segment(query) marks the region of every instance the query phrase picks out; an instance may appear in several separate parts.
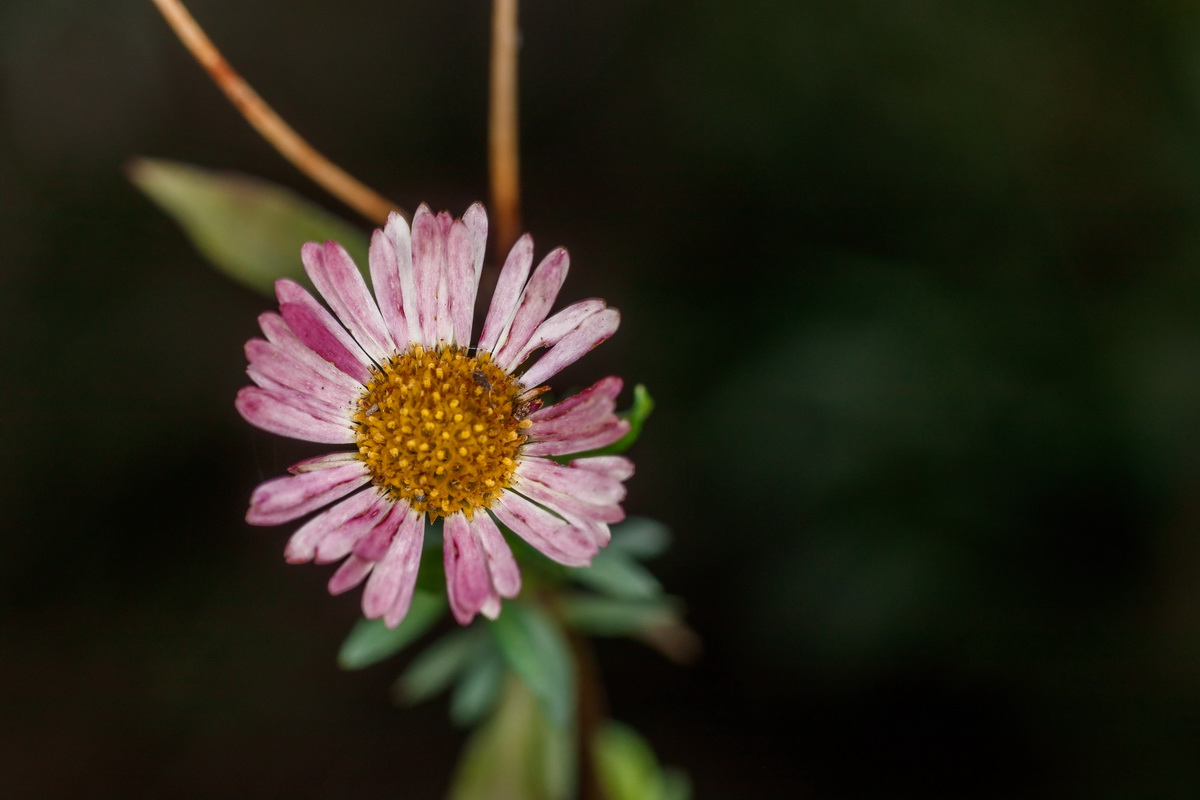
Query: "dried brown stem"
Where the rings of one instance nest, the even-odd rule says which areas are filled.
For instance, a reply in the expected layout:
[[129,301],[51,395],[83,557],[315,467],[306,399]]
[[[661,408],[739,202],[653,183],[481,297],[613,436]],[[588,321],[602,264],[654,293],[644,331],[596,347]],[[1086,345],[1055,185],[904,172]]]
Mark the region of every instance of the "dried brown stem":
[[179,0],[152,0],[179,38],[239,111],[261,136],[304,174],[348,206],[373,222],[384,224],[390,211],[399,210],[397,206],[342,170],[309,144],[260,97],[230,65]]
[[518,0],[494,0],[493,6],[489,120],[489,157],[492,218],[495,224],[497,255],[502,259],[519,236],[521,223],[520,204],[518,111]]

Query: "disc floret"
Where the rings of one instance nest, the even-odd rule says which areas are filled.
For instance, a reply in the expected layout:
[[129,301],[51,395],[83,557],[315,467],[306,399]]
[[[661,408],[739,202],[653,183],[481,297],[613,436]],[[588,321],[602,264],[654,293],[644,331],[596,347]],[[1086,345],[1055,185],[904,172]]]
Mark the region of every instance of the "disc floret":
[[374,484],[433,520],[462,511],[470,520],[477,509],[489,507],[499,495],[510,486],[529,419],[519,419],[521,384],[491,361],[490,352],[469,356],[466,348],[449,345],[430,350],[415,344],[410,350],[389,359],[373,369],[354,416],[359,457],[366,463]]

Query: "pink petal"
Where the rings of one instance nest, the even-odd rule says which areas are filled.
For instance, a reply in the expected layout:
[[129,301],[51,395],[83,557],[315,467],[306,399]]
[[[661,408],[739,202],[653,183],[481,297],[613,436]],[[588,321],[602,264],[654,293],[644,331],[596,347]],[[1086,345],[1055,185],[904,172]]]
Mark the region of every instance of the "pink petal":
[[471,237],[471,232],[463,221],[454,221],[450,229],[446,245],[446,262],[447,300],[450,325],[450,341],[468,345],[471,340],[471,331],[477,282],[475,260],[475,247]]
[[264,482],[253,491],[246,519],[249,524],[262,526],[279,524],[296,519],[339,499],[368,482],[370,476],[362,462],[355,462],[317,471],[305,472],[298,475],[284,476]]
[[340,420],[330,419],[326,411],[301,401],[298,396],[286,398],[277,392],[256,387],[245,387],[239,391],[235,405],[240,414],[251,424],[268,431],[292,438],[309,441],[342,444],[355,442],[355,433],[349,422],[349,418]]
[[499,529],[488,513],[481,512],[476,514],[471,522],[480,543],[487,556],[492,585],[495,591],[502,597],[511,598],[520,593],[521,579],[520,571],[510,548]]
[[[496,353],[495,362],[503,369],[510,370],[518,364],[512,360],[527,343],[536,329],[546,318],[566,277],[569,266],[569,256],[564,248],[556,248],[547,255],[537,267],[526,286],[511,324]],[[538,384],[526,383],[526,387]]]
[[616,309],[609,308],[588,318],[579,327],[568,334],[543,355],[534,365],[521,376],[522,383],[528,387],[538,386],[614,334],[619,325],[620,315]]
[[556,513],[560,513],[569,523],[592,541],[597,548],[602,548],[607,546],[611,540],[611,533],[607,523],[602,521],[577,515],[565,509],[556,509]]
[[630,429],[630,422],[613,417],[611,421],[598,428],[581,431],[570,431],[529,442],[522,447],[523,454],[530,456],[568,456],[601,448],[620,440]]
[[364,518],[370,519],[370,526],[362,529],[363,533],[376,523],[376,512],[381,500],[386,501],[386,497],[377,491],[367,490],[350,496],[310,520],[294,532],[284,549],[285,559],[290,563],[303,563],[317,559],[319,548],[325,539],[348,525],[357,530]]
[[[417,292],[414,284],[412,238],[408,223],[398,214],[393,212],[389,216],[384,232],[392,244],[397,263],[402,310],[408,328],[407,343],[427,344],[422,337]],[[396,336],[397,344],[402,337],[397,332]]]
[[535,481],[559,493],[570,495],[588,503],[602,505],[622,502],[626,495],[626,489],[622,483],[602,473],[574,466],[588,459],[581,459],[566,467],[544,458],[526,458],[521,461],[517,473],[520,478]]
[[316,353],[300,340],[281,316],[272,312],[267,312],[259,316],[259,322],[268,341],[283,353],[334,383],[353,393],[362,392],[363,384],[350,376]]
[[399,523],[397,518],[394,523],[388,523],[392,517],[391,512],[396,504],[386,495],[380,492],[363,492],[375,495],[375,502],[361,514],[348,520],[330,532],[318,543],[313,561],[319,564],[331,563],[340,560],[355,551],[357,544],[365,538],[374,535],[376,531],[382,529],[384,536],[390,538]]
[[[472,314],[473,310],[474,299],[477,293],[482,271],[486,247],[488,224],[486,211],[481,203],[476,202],[463,214],[462,221],[469,231],[472,244],[472,259],[474,266],[474,288],[471,294],[472,300]],[[469,337],[460,340],[460,344],[469,344]]]
[[587,531],[572,525],[564,519],[551,513],[513,492],[505,492],[490,509],[497,519],[549,558],[567,566],[587,566],[599,548]]
[[330,595],[339,595],[359,585],[362,581],[371,571],[376,563],[351,554],[342,564],[330,579],[327,586]]
[[327,469],[359,461],[358,454],[353,451],[339,451],[303,460],[289,467],[287,472],[297,474]]
[[578,459],[570,462],[569,466],[576,469],[585,469],[598,472],[619,481],[625,481],[634,474],[634,465],[632,461],[624,456],[614,455],[610,456],[598,456]]
[[511,360],[513,368],[524,362],[536,349],[551,346],[582,325],[590,317],[606,308],[603,300],[593,298],[581,301],[564,308],[539,325],[531,338]]
[[498,617],[501,610],[501,597],[493,591],[481,606],[480,612],[483,616],[489,619],[494,620]]
[[485,321],[481,333],[478,347],[479,351],[495,351],[502,342],[518,306],[518,301],[529,274],[533,258],[533,241],[529,235],[525,234],[518,239],[507,257],[496,285]]
[[287,324],[300,340],[318,355],[332,363],[352,378],[365,385],[370,377],[368,368],[369,360],[359,345],[304,288],[286,278],[276,282],[276,293],[280,303],[280,311]]
[[436,345],[438,340],[439,284],[442,277],[442,266],[445,260],[445,242],[438,217],[434,215],[426,205],[422,203],[412,221],[412,271],[416,295],[416,316],[420,331],[419,343],[431,347]]
[[596,402],[598,398],[607,398],[609,410],[615,408],[615,402],[623,386],[623,382],[619,377],[611,376],[602,379],[592,386],[578,393],[531,414],[529,418],[535,422],[547,421],[576,413],[580,406]]
[[399,526],[408,514],[407,504],[393,501],[387,518],[381,521],[371,532],[353,544],[353,554],[373,562],[382,559],[391,543]]
[[384,617],[386,626],[394,629],[407,613],[416,581],[423,541],[424,522],[423,517],[405,505],[398,505],[405,513],[389,548],[383,559],[378,562],[368,580],[362,599],[362,608],[365,616],[370,619]]
[[[244,347],[249,365],[248,372],[253,380],[261,386],[269,388],[268,383],[285,387],[321,400],[335,408],[346,409],[348,414],[362,388],[353,383],[349,378],[326,362],[320,367],[300,361],[278,346],[260,339],[250,339]],[[332,377],[331,373],[338,375],[340,379]]]
[[378,303],[379,310],[398,352],[407,349],[409,333],[404,311],[397,254],[390,238],[382,230],[376,230],[372,237],[369,252],[369,264],[372,282]]
[[446,518],[443,526],[444,538],[443,548],[448,600],[456,620],[462,625],[468,625],[488,598],[492,588],[483,550],[464,514],[458,513]]
[[560,515],[571,514],[578,518],[597,522],[614,523],[622,521],[625,517],[623,509],[615,503],[600,504],[589,502],[553,489],[536,481],[525,479],[511,489]]
[[329,241],[323,245],[308,243],[302,247],[301,254],[306,271],[321,294],[357,342],[376,363],[380,362],[396,352],[396,347],[386,328],[379,309],[371,295],[359,270],[347,252],[337,243]]
[[616,399],[622,385],[620,378],[610,377],[601,380],[591,387],[552,406],[540,410],[530,415],[532,424],[529,430],[530,442],[522,448],[525,455],[559,455],[581,452],[610,444],[628,432],[630,424],[614,415]]

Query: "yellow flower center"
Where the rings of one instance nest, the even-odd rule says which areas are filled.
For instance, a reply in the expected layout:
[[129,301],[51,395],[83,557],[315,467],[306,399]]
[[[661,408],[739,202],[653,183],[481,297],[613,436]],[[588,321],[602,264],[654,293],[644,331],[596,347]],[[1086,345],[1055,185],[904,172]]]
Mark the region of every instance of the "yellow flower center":
[[370,469],[374,484],[433,519],[462,511],[471,519],[475,510],[488,507],[510,486],[520,446],[527,440],[523,432],[529,426],[518,398],[523,389],[517,381],[491,362],[489,352],[470,357],[464,347],[443,347],[432,351],[416,346],[375,368],[355,412],[359,456]]

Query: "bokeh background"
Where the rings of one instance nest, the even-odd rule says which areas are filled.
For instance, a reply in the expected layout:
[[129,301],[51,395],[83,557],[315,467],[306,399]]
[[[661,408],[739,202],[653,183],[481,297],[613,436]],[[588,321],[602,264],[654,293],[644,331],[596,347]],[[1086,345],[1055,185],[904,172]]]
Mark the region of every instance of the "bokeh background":
[[[718,0],[570,3],[529,0],[523,4],[522,104],[525,214],[541,251],[563,243],[574,257],[565,297],[603,296],[624,311],[622,331],[567,375],[578,386],[613,372],[650,386],[659,407],[638,447],[628,510],[667,521],[677,544],[655,567],[706,643],[699,662],[682,668],[631,642],[600,643],[611,711],[649,736],[664,761],[690,771],[698,798],[1041,797],[1200,797],[1200,10],[1183,0],[1064,2],[1056,0]],[[0,771],[6,798],[440,797],[462,739],[439,702],[400,711],[386,697],[403,661],[341,674],[333,655],[357,613],[357,596],[327,597],[328,568],[285,566],[285,529],[250,529],[241,519],[250,488],[307,450],[249,428],[231,407],[244,378],[241,348],[268,302],[215,273],[121,173],[130,155],[160,156],[270,177],[346,215],[256,138],[178,44],[147,0],[0,2],[0,542]],[[317,147],[400,203],[456,210],[485,197],[486,3],[424,0],[192,0],[191,8],[235,65]]]

